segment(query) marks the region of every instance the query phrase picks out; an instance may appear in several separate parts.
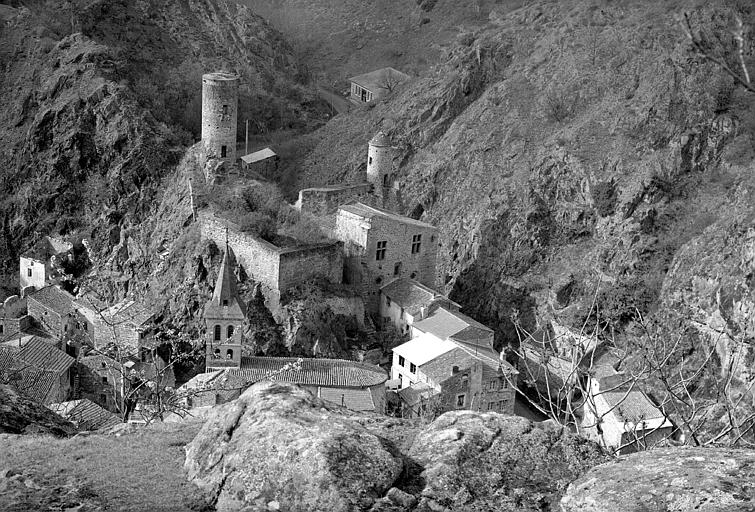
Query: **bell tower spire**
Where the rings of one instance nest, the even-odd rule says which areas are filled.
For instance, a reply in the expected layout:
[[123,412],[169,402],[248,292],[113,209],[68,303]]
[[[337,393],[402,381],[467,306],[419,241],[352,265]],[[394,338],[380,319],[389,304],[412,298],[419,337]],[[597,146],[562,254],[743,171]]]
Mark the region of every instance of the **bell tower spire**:
[[231,265],[233,253],[227,242],[226,247],[212,297],[205,306],[204,315],[207,336],[206,345],[206,371],[224,368],[240,368],[241,364],[242,332],[242,324],[245,317],[245,306],[238,294],[236,278]]

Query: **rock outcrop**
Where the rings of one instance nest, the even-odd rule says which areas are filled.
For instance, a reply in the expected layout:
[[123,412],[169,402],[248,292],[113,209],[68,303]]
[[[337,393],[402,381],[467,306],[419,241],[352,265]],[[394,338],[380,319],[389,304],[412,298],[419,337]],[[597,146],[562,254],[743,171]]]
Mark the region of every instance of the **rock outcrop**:
[[749,450],[706,448],[666,448],[629,455],[618,461],[596,466],[569,486],[567,493],[561,501],[562,512],[626,512],[663,511],[738,512],[752,511],[755,507],[755,490],[752,483],[755,478],[755,453]]
[[346,412],[332,409],[305,391],[294,386],[277,383],[261,383],[253,386],[236,401],[217,408],[209,418],[196,438],[188,445],[185,466],[189,479],[206,492],[219,512],[249,507],[253,510],[266,510],[268,504],[281,510],[349,511],[369,508],[374,501],[386,493],[399,476],[403,467],[402,459],[387,442],[350,419]]
[[49,434],[62,437],[73,435],[78,431],[74,425],[53,412],[44,406],[20,394],[9,385],[0,384],[0,433],[9,434]]
[[493,413],[476,413],[467,411],[445,413],[417,435],[408,454],[410,459],[424,468],[419,475],[425,486],[421,491],[418,511],[460,510],[471,511],[497,510],[502,512],[554,510],[567,484],[594,465],[606,461],[607,457],[597,445],[554,426],[533,423],[524,418]]

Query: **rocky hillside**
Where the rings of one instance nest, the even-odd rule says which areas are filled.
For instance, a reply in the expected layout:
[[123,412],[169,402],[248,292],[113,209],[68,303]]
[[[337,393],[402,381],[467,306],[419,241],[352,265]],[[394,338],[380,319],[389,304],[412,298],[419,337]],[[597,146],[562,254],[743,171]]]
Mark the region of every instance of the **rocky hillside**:
[[113,247],[122,241],[121,233],[149,217],[162,193],[162,181],[179,162],[187,145],[199,134],[201,73],[225,68],[241,73],[244,82],[240,94],[239,122],[253,117],[252,130],[257,131],[284,126],[298,128],[318,122],[320,105],[305,84],[307,72],[277,32],[247,9],[227,0],[162,1],[158,2],[100,1],[50,2],[35,0],[0,6],[3,21],[0,60],[4,70],[0,95],[4,108],[0,114],[0,198],[0,225],[2,229],[0,260],[5,287],[14,288],[17,257],[41,235],[77,231],[92,238],[95,258],[108,258]]
[[518,342],[514,321],[531,330],[551,319],[575,328],[598,328],[617,336],[629,331],[640,315],[650,315],[671,326],[672,318],[728,336],[751,339],[751,258],[748,244],[752,213],[753,95],[735,86],[731,77],[692,52],[676,18],[688,10],[692,23],[731,56],[733,15],[741,16],[746,27],[753,27],[752,11],[746,5],[716,2],[699,9],[691,2],[638,2],[630,8],[615,3],[574,1],[536,2],[507,13],[493,10],[486,28],[460,34],[433,71],[400,87],[390,100],[339,116],[307,141],[313,146],[297,186],[349,181],[363,172],[367,141],[379,128],[389,132],[398,148],[396,162],[407,213],[438,225],[442,232],[438,283],[478,319],[496,327],[500,343]]
[[[532,424],[526,419],[490,413],[448,412],[429,424],[349,411],[323,402],[300,389],[288,385],[267,383],[254,385],[236,401],[206,411],[205,419],[192,418],[179,423],[155,424],[145,428],[119,428],[109,434],[89,434],[61,440],[50,436],[1,435],[0,506],[3,510],[68,509],[95,510],[117,504],[118,510],[287,511],[443,512],[524,511],[553,512],[629,510],[750,510],[755,494],[751,486],[753,456],[748,450],[669,448],[610,460],[596,445],[548,424]],[[151,492],[137,492],[148,485]]]

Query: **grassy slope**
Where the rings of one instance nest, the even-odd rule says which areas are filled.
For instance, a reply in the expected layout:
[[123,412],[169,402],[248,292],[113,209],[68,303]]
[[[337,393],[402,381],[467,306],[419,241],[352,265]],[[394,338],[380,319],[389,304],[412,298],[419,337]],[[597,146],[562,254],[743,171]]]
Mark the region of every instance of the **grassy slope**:
[[119,436],[93,435],[60,440],[50,437],[26,436],[6,436],[0,444],[0,460],[3,468],[21,473],[24,484],[6,486],[0,477],[0,509],[9,512],[55,509],[84,505],[81,510],[125,511],[144,512],[202,510],[203,500],[197,489],[187,482],[183,474],[184,447],[198,432],[202,422],[195,421],[178,424],[157,424],[145,429]]

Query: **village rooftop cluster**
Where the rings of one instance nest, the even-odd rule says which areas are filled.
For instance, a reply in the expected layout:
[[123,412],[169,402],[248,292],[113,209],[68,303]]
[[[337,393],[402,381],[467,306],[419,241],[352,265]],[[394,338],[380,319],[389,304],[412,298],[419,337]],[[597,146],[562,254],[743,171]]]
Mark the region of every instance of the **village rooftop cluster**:
[[[392,400],[405,418],[462,409],[513,414],[522,413],[517,388],[559,386],[569,379],[586,378],[573,370],[588,361],[593,370],[586,385],[593,408],[584,408],[585,432],[608,447],[632,446],[631,437],[668,437],[674,427],[663,412],[642,391],[625,386],[620,359],[612,349],[554,324],[523,341],[516,369],[494,346],[494,330],[461,312],[461,306],[436,289],[436,254],[441,241],[435,225],[402,215],[401,192],[396,174],[391,136],[380,131],[367,143],[366,170],[360,181],[300,190],[295,209],[316,219],[330,237],[326,243],[280,246],[248,233],[209,207],[191,213],[203,237],[213,241],[224,253],[213,294],[202,311],[205,328],[205,371],[177,386],[170,364],[170,352],[160,345],[158,311],[133,296],[111,305],[86,292],[74,297],[57,284],[62,262],[75,256],[72,243],[49,236],[19,259],[19,293],[6,299],[0,308],[0,375],[24,394],[88,429],[108,428],[122,421],[145,423],[150,421],[140,398],[162,388],[187,411],[233,400],[251,384],[265,379],[296,383],[321,399],[354,410],[385,414]],[[364,302],[365,325],[395,329],[405,340],[394,348],[386,367],[346,359],[257,357],[244,355],[243,327],[247,307],[238,292],[237,267],[258,283],[270,311],[277,319],[285,291],[318,278],[350,288]],[[269,148],[239,157],[236,140],[239,77],[229,73],[209,73],[202,77],[202,139],[197,148],[201,155],[198,169],[206,183],[222,186],[246,179],[263,180],[275,173],[279,157]],[[351,92],[353,101],[376,101],[386,76],[400,83],[409,77],[389,68],[353,78]]]

